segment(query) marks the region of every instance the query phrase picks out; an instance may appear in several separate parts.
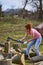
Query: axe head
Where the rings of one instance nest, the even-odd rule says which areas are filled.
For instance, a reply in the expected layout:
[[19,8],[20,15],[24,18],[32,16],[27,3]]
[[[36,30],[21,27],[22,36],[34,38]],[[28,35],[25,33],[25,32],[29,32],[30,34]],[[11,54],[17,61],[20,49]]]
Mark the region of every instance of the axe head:
[[12,38],[8,37],[7,40],[8,41]]

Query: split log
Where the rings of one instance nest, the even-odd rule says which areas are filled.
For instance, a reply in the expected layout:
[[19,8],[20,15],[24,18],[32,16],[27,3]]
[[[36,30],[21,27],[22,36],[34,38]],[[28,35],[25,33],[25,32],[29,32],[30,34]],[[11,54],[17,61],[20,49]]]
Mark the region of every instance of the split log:
[[10,41],[6,41],[5,45],[4,50],[6,54],[9,53],[10,53]]
[[19,64],[11,64],[14,65],[21,65]]
[[2,53],[5,58],[10,58],[15,55],[21,53],[21,50],[19,49],[15,49],[17,50],[13,49],[13,46],[10,50],[10,53],[6,53],[4,52]]
[[3,53],[0,53],[0,60],[3,60],[4,58],[5,57],[1,54]]
[[14,55],[12,58],[12,62],[18,64],[25,65],[25,58],[24,54],[16,54],[18,55]]
[[0,65],[12,65],[12,60],[10,59],[3,59],[5,60],[0,60]]
[[10,52],[14,54],[14,55],[17,54],[21,53],[21,51],[18,47],[18,49],[13,49],[13,46],[10,51]]
[[43,61],[43,55],[39,55],[41,56],[36,56],[31,58],[31,60],[33,63],[41,61]]

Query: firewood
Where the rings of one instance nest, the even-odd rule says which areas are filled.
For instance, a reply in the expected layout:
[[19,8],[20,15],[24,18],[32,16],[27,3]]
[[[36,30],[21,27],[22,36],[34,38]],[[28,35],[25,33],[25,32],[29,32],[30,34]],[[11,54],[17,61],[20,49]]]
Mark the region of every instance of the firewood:
[[24,54],[20,54],[20,52],[17,56],[17,54],[12,57],[12,62],[18,64],[25,65],[25,59]]
[[39,55],[41,56],[36,56],[31,58],[32,63],[33,62],[36,62],[43,61],[43,55]]

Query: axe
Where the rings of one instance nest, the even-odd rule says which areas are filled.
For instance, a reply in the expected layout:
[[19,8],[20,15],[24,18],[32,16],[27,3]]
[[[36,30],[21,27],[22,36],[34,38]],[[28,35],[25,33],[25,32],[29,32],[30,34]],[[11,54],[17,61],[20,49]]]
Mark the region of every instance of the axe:
[[[14,39],[10,37],[8,37],[7,40],[8,42],[10,40],[18,42],[18,41],[19,40]],[[18,43],[23,43],[25,42],[21,41]]]

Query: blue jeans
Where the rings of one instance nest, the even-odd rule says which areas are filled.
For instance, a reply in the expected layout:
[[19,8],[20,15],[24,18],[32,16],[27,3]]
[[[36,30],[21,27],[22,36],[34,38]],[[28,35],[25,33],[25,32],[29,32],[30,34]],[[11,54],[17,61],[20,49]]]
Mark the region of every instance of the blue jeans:
[[36,40],[32,40],[32,41],[28,43],[26,53],[26,55],[29,55],[29,53],[31,46],[35,45],[34,46],[34,50],[37,55],[39,55],[39,52],[38,48],[41,43],[42,37],[38,38]]

